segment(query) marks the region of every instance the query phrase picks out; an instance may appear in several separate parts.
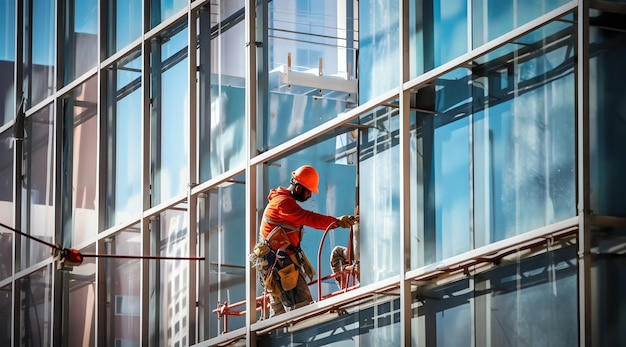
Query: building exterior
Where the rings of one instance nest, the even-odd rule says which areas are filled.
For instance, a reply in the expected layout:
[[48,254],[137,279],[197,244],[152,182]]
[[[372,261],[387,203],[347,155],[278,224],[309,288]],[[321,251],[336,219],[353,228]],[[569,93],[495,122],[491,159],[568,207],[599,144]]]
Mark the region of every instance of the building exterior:
[[[296,1],[194,0],[0,0],[0,229],[0,346],[617,346],[626,344],[626,257],[626,152],[620,142],[626,132],[626,1],[590,0],[348,0]],[[270,318],[264,310],[264,294],[248,256],[257,240],[260,219],[269,189],[288,185],[291,171],[303,164],[313,164],[320,174],[320,192],[302,206],[333,217],[359,212],[358,234],[345,229],[305,230],[303,248],[322,279],[311,284],[313,304]],[[350,288],[339,291],[331,275],[329,256],[334,246],[352,244],[359,260]],[[85,258],[81,266],[63,267],[51,255],[51,244],[80,250]]]

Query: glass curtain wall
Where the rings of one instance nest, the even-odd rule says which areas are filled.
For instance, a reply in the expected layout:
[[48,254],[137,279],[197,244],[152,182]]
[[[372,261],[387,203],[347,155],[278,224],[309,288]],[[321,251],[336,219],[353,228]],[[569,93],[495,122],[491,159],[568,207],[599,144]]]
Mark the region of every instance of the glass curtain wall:
[[15,309],[19,311],[19,321],[14,323],[20,327],[14,340],[25,346],[48,346],[52,344],[52,298],[52,270],[50,266],[45,267],[19,279],[16,283],[17,296],[19,303]]
[[27,108],[35,105],[52,94],[56,90],[55,86],[56,62],[56,49],[55,45],[56,39],[56,9],[53,2],[46,0],[27,0],[23,2],[24,10],[23,46],[24,62],[24,84],[25,104]]
[[[14,206],[13,188],[14,186],[13,169],[14,165],[14,145],[11,130],[0,133],[0,207],[0,222],[11,227],[15,227],[13,214]],[[14,237],[12,232],[6,232],[3,227],[2,233],[0,233],[0,281],[11,276],[13,271],[13,247]]]
[[63,41],[63,52],[61,60],[63,65],[63,84],[65,85],[95,66],[98,60],[97,54],[98,30],[98,0],[63,0],[62,4],[64,20],[61,22],[64,24]]
[[142,18],[142,0],[111,0],[106,2],[106,10],[104,13],[106,16],[106,56],[108,57],[119,51],[140,37],[142,32],[142,21],[137,19]]

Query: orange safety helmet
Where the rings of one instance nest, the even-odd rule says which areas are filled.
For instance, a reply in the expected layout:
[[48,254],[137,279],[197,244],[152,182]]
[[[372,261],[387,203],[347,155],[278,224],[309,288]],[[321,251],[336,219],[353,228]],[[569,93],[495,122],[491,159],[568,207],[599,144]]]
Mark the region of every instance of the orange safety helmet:
[[292,172],[292,178],[298,183],[302,185],[313,193],[318,194],[318,189],[319,177],[318,173],[314,167],[309,165],[304,165]]

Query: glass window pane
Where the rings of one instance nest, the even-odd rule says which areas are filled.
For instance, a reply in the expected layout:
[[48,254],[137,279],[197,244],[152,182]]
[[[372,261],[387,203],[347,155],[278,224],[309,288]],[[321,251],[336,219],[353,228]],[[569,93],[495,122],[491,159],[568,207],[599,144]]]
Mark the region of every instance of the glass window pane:
[[[425,265],[513,236],[572,217],[576,214],[575,139],[575,84],[571,24],[554,22],[474,61],[476,65],[471,70],[460,68],[434,81],[434,86],[425,86],[417,92],[417,109],[427,110],[415,113],[415,136],[411,140],[412,205],[417,209],[411,216],[413,267]],[[420,99],[419,95],[432,96],[433,103]]]
[[18,296],[20,299],[20,305],[16,305],[16,310],[19,310],[19,323],[21,328],[16,340],[21,342],[28,346],[48,346],[52,344],[51,337],[52,321],[51,323],[52,303],[52,279],[50,266],[37,271],[32,274],[18,280],[17,284]]
[[361,134],[359,153],[359,204],[361,218],[360,227],[360,254],[368,254],[361,258],[360,268],[369,270],[361,272],[361,284],[366,285],[399,274],[400,268],[400,259],[398,255],[400,248],[400,202],[399,197],[400,189],[397,183],[399,178],[399,154],[398,139],[399,127],[397,109],[388,107],[382,107],[369,114],[361,117],[359,123],[368,129]]
[[142,0],[112,0],[107,2],[108,21],[107,26],[108,33],[107,44],[107,56],[111,56],[141,36],[142,30]]
[[527,23],[532,20],[557,8],[571,1],[569,0],[533,0],[521,2],[516,0],[477,0],[472,2],[472,20],[473,48],[480,46],[506,33]]
[[178,12],[184,8],[189,2],[189,0],[145,0],[150,3],[151,17],[151,28],[153,28],[162,22],[171,17]]
[[107,98],[107,137],[108,145],[106,185],[106,218],[107,228],[137,216],[142,210],[143,204],[141,192],[142,174],[142,109],[142,100],[141,67],[142,57],[138,51],[116,64],[107,72],[108,83]]
[[0,323],[0,345],[5,346],[12,346],[12,336],[11,334],[12,320],[11,318],[13,313],[12,308],[13,304],[12,295],[12,285],[8,285],[0,288],[0,316],[5,318]]
[[359,80],[359,103],[364,103],[373,98],[398,86],[400,82],[399,57],[402,52],[398,51],[401,46],[399,40],[399,2],[394,0],[360,0],[359,5],[359,67],[359,71],[367,71]]
[[591,44],[590,61],[590,162],[590,208],[595,214],[617,216],[622,217],[626,216],[626,205],[623,200],[626,195],[626,181],[623,174],[626,169],[623,146],[626,130],[624,98],[622,82],[626,75],[626,69],[622,68],[626,57],[626,34],[621,27],[616,29],[624,15],[612,15],[604,12],[592,20],[600,26],[590,28],[590,35],[593,39]]
[[66,16],[69,20],[64,21],[65,29],[63,66],[64,70],[64,83],[67,84],[76,78],[95,66],[98,61],[97,53],[98,31],[98,0],[66,0],[65,5]]
[[[353,53],[355,45],[353,21],[354,13],[353,2],[326,3],[317,1],[282,1],[269,1],[269,13],[268,24],[269,28],[268,63],[269,74],[267,99],[262,101],[264,110],[260,114],[259,147],[261,151],[272,148],[333,118],[355,105],[357,101],[357,81],[354,76],[355,57]],[[361,54],[362,59],[369,54]]]
[[188,172],[189,144],[189,111],[188,102],[189,98],[187,48],[187,28],[179,25],[170,32],[165,33],[161,40],[162,44],[154,43],[152,72],[154,81],[153,118],[152,144],[153,142],[152,163],[153,169],[152,202],[153,206],[167,199],[186,192],[189,178]]
[[[208,191],[205,196],[199,200],[199,228],[203,242],[204,254],[208,257],[206,261],[200,263],[200,300],[205,308],[205,318],[204,339],[216,337],[224,331],[225,318],[219,318],[212,310],[217,309],[219,304],[227,305],[230,310],[245,312],[246,276],[245,268],[247,260],[246,247],[241,247],[241,243],[245,238],[245,219],[240,217],[245,215],[245,177],[236,177],[232,182]],[[229,315],[228,320],[228,330],[232,331],[245,326],[245,315],[241,316]]]
[[62,173],[63,245],[67,247],[78,244],[96,235],[98,218],[96,211],[98,140],[98,121],[97,78],[94,77],[72,91],[63,100],[63,115],[64,119],[63,128]]
[[[24,54],[25,64],[24,70],[25,78],[25,82],[24,87],[28,106],[34,105],[51,95],[54,91],[56,60],[55,38],[56,28],[55,22],[56,14],[54,3],[48,0],[31,0],[25,2]],[[29,35],[33,35],[31,40]]]
[[218,13],[200,12],[200,24],[199,81],[200,146],[203,150],[199,151],[200,161],[200,175],[202,182],[226,171],[244,165],[246,156],[245,143],[242,139],[245,134],[245,47],[239,44],[245,40],[243,13],[244,1],[228,1],[210,8]]
[[[66,277],[67,281],[63,282],[68,286],[63,289],[67,291],[68,298],[64,306],[64,310],[67,316],[67,323],[69,327],[67,335],[64,339],[68,346],[95,346],[95,304],[96,300],[95,295],[95,280],[96,266],[95,257],[85,257],[83,263],[79,266],[75,267],[70,271],[64,271],[60,274]],[[94,246],[81,250],[82,254],[95,254],[95,248]]]
[[[189,260],[152,260],[151,265],[153,271],[158,277],[150,279],[152,288],[157,287],[157,294],[150,301],[150,317],[157,317],[158,326],[153,327],[158,331],[159,340],[165,346],[184,346],[188,338],[189,326],[189,305],[194,304],[189,302],[188,290],[189,276]],[[190,247],[189,242],[188,222],[185,203],[174,209],[163,212],[151,225],[152,245],[152,253],[165,257],[188,257]]]
[[4,81],[0,85],[0,126],[7,123],[15,117],[15,90],[14,71],[16,55],[15,48],[15,27],[16,23],[15,16],[15,0],[0,0],[0,81]]
[[[37,238],[53,244],[56,242],[54,232],[55,218],[53,188],[54,184],[54,113],[51,105],[25,119],[25,131],[27,135],[24,140],[24,174],[26,178],[22,184],[24,204],[27,206],[25,224],[22,229]],[[24,269],[50,257],[50,247],[32,240],[22,239],[20,262],[17,269]]]
[[[12,137],[12,129],[0,134],[0,222],[9,226],[15,227],[13,215],[14,214],[13,183],[14,150],[13,148],[14,140]],[[3,229],[0,235],[0,281],[12,275],[12,269],[13,239],[14,241],[13,233]]]
[[[140,319],[141,287],[141,260],[129,258],[118,258],[108,257],[99,260],[104,264],[101,282],[104,287],[103,296],[111,299],[109,304],[102,306],[99,315],[105,319],[100,320],[107,334],[102,335],[106,346],[116,345],[116,341],[125,341],[130,346],[139,346],[141,323]],[[142,239],[139,224],[117,233],[101,241],[101,248],[104,254],[111,255],[138,256],[143,255],[141,244]]]

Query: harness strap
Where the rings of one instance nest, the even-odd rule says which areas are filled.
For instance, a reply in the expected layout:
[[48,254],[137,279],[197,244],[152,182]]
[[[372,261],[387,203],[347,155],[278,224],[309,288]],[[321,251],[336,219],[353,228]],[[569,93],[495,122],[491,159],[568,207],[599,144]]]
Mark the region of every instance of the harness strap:
[[274,225],[291,231],[291,232],[295,231],[299,231],[300,229],[299,227],[295,227],[290,225],[273,221],[264,215],[263,217],[263,221],[271,225]]

